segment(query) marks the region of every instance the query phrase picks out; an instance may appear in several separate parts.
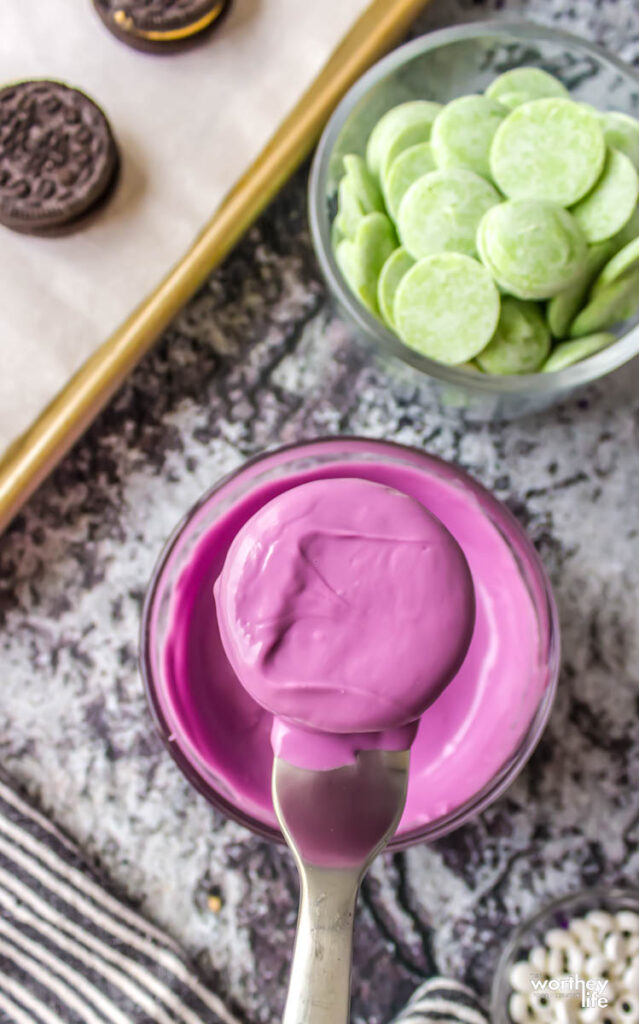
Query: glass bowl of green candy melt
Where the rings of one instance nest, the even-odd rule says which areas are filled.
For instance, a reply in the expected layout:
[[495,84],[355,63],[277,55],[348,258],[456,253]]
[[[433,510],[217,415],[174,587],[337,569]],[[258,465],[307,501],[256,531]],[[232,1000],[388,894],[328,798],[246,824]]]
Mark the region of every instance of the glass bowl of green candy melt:
[[605,51],[571,35],[529,23],[494,20],[446,29],[420,37],[391,53],[360,78],[338,106],[324,132],[313,163],[309,191],[311,232],[320,264],[334,299],[356,338],[385,363],[390,375],[439,389],[442,401],[485,417],[510,418],[538,411],[626,363],[639,352],[639,75]]

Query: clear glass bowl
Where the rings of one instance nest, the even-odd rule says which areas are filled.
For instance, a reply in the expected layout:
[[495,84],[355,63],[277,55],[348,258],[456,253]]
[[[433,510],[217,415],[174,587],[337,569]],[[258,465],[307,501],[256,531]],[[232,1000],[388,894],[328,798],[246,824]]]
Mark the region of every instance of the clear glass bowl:
[[361,77],[341,101],[324,130],[312,167],[309,186],[309,215],[313,242],[323,275],[339,311],[369,352],[382,359],[389,376],[437,390],[444,405],[464,408],[481,418],[508,419],[541,410],[626,363],[639,352],[639,328],[635,322],[625,325],[616,344],[582,362],[556,373],[513,376],[494,376],[439,364],[408,348],[358,301],[344,280],[334,258],[331,242],[331,223],[335,212],[337,186],[342,173],[342,155],[351,152],[364,154],[366,141],[374,124],[384,112],[399,103],[419,97],[445,102],[464,94],[480,92],[502,71],[522,65],[538,65],[561,79],[575,97],[603,109],[616,109],[639,117],[639,74],[600,48],[564,32],[530,23],[493,20],[444,29],[422,36],[392,52]]
[[[391,443],[359,438],[327,438],[300,444],[270,452],[253,459],[216,484],[183,519],[165,545],[149,586],[142,615],[140,649],[141,670],[152,714],[166,746],[186,777],[216,808],[253,831],[273,841],[283,841],[278,829],[270,825],[256,803],[254,812],[243,805],[195,747],[177,709],[166,667],[167,639],[170,635],[172,600],[186,567],[191,563],[195,548],[215,523],[252,492],[290,476],[321,468],[323,475],[333,476],[332,465],[348,463],[357,466],[373,463],[454,476],[457,485],[471,492],[481,512],[496,525],[517,563],[531,598],[539,626],[539,673],[547,681],[533,714],[515,747],[493,777],[460,806],[444,816],[396,837],[390,845],[396,849],[441,836],[466,822],[502,794],[526,763],[541,736],[554,700],[559,666],[559,635],[556,610],[549,583],[539,557],[519,524],[493,496],[460,470],[418,450]],[[250,734],[241,749],[242,766],[256,764]],[[215,690],[212,684],[210,709],[215,716]],[[188,637],[181,639],[181,647],[188,646]]]
[[493,982],[491,998],[491,1024],[513,1024],[508,1009],[509,998],[513,991],[510,982],[510,972],[514,963],[527,957],[533,947],[542,944],[544,935],[551,929],[564,928],[571,919],[582,917],[590,911],[601,909],[613,914],[623,910],[630,910],[639,913],[639,891],[630,889],[597,886],[552,900],[533,916],[524,922],[513,932],[500,957]]

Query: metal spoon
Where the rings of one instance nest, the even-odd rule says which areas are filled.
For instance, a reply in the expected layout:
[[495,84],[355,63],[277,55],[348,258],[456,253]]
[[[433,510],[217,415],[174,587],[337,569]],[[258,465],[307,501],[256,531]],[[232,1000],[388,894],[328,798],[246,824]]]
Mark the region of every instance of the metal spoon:
[[299,768],[278,757],[274,761],[272,781],[273,802],[283,834],[295,857],[301,882],[300,906],[289,988],[282,1024],[349,1024],[353,923],[355,904],[361,880],[376,855],[382,850],[394,833],[404,808],[408,777],[409,751],[368,750],[358,754],[354,763],[334,770],[314,771]]

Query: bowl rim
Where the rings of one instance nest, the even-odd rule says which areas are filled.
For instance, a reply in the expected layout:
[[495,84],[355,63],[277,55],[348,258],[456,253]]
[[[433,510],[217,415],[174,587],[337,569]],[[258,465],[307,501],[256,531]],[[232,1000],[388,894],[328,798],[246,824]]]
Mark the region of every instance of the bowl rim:
[[604,884],[596,884],[590,887],[586,887],[566,893],[550,900],[516,926],[511,932],[499,956],[490,991],[490,1019],[493,1024],[510,1024],[510,1018],[505,1009],[505,996],[504,987],[508,982],[507,974],[513,954],[522,943],[522,939],[542,920],[555,912],[588,903],[592,904],[591,909],[605,909],[609,904],[626,905],[632,904],[627,908],[639,913],[639,889],[625,884],[608,885]]
[[428,32],[396,48],[366,71],[351,87],[334,110],[323,131],[312,162],[308,185],[308,203],[311,238],[321,271],[329,289],[360,333],[376,349],[428,377],[450,386],[456,386],[487,396],[551,396],[592,382],[619,368],[639,353],[639,324],[634,326],[603,350],[565,369],[553,372],[512,375],[491,375],[438,363],[409,348],[358,301],[346,283],[334,257],[330,232],[331,227],[325,201],[327,179],[334,146],[349,115],[366,94],[383,79],[415,58],[461,40],[500,36],[527,39],[534,38],[555,43],[561,41],[607,64],[639,86],[639,72],[601,46],[563,30],[544,26],[534,21],[505,16],[480,20]]
[[140,620],[138,654],[139,669],[148,706],[155,726],[165,747],[185,777],[208,802],[228,818],[264,838],[284,844],[282,833],[238,807],[218,789],[213,787],[174,740],[174,731],[158,697],[153,655],[152,619],[159,586],[184,531],[202,508],[214,495],[244,472],[275,455],[321,448],[325,444],[332,447],[336,441],[381,446],[393,451],[417,454],[445,467],[454,466],[493,502],[498,504],[506,519],[515,528],[524,548],[532,558],[543,582],[545,609],[549,625],[548,662],[549,680],[532,718],[517,747],[495,775],[470,799],[450,814],[401,836],[394,836],[388,845],[390,852],[397,852],[421,842],[430,842],[450,833],[475,817],[503,795],[527,764],[544,732],[555,701],[561,664],[561,639],[558,613],[552,586],[544,565],[525,529],[504,503],[463,468],[423,449],[389,440],[357,435],[321,436],[283,445],[274,445],[244,460],[235,468],[222,476],[200,496],[180,519],[161,548],[146,589]]

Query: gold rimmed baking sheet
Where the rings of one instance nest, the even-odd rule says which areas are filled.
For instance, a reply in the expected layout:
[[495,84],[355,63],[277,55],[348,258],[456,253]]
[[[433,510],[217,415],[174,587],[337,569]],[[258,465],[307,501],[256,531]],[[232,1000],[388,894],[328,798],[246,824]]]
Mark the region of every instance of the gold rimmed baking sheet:
[[350,85],[369,65],[399,39],[428,0],[372,0],[346,34],[315,79],[273,135],[266,146],[222,202],[185,254],[114,332],[88,358],[33,423],[0,457],[0,531],[6,527],[23,503],[80,436],[175,315],[229,251],[313,147],[328,116]]

